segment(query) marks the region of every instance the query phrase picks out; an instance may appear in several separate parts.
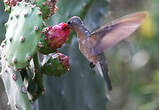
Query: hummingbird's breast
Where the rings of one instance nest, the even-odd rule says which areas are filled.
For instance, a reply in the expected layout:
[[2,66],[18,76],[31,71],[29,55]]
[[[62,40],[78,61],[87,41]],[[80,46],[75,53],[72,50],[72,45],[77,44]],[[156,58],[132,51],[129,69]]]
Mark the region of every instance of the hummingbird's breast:
[[89,61],[94,63],[95,65],[97,62],[96,56],[93,56],[91,53],[91,48],[89,48],[87,39],[83,40],[80,40],[79,38],[79,48],[82,53]]
[[90,33],[87,28],[83,25],[80,25],[74,28],[74,29],[77,34],[79,44],[79,48],[82,53],[89,61],[94,63],[95,65],[97,63],[96,56],[94,56],[90,53],[93,53],[91,52],[92,48],[90,45],[90,39],[89,39],[91,34]]

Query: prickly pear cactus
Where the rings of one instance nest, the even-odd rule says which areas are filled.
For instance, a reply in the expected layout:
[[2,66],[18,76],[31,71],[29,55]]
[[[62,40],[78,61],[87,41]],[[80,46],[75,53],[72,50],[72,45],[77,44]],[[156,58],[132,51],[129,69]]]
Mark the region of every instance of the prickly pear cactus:
[[29,3],[21,2],[19,2],[16,6],[12,8],[9,18],[8,22],[6,24],[6,30],[7,28],[6,35],[6,43],[5,50],[6,60],[8,61],[9,65],[14,67],[17,69],[21,69],[27,66],[32,58],[38,50],[38,43],[41,37],[41,32],[43,24],[43,22],[42,17],[40,13],[41,13],[39,8],[34,6]]

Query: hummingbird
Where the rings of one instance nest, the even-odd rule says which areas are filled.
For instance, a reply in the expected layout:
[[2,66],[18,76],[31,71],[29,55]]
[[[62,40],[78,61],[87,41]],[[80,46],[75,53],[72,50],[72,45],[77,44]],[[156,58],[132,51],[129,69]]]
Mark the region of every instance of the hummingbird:
[[89,31],[83,23],[83,22],[80,17],[76,16],[71,17],[67,22],[67,28],[71,29],[76,32],[78,40],[79,46],[79,48],[82,54],[89,60],[91,69],[92,68],[97,67],[98,70],[101,75],[103,76],[107,86],[109,92],[110,90],[111,92],[112,88],[111,81],[109,77],[108,70],[107,61],[104,54],[104,51],[112,47],[129,36],[142,24],[148,13],[144,11],[142,12],[138,12],[121,17],[109,23],[104,25],[98,29],[92,32]]

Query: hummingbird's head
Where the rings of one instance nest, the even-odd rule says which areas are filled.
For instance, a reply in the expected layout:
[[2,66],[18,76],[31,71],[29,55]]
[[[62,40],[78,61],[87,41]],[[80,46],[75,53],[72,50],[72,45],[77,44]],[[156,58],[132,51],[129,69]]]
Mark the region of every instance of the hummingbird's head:
[[75,29],[79,27],[82,23],[82,19],[81,21],[80,17],[76,16],[71,17],[67,22],[68,26],[68,28]]

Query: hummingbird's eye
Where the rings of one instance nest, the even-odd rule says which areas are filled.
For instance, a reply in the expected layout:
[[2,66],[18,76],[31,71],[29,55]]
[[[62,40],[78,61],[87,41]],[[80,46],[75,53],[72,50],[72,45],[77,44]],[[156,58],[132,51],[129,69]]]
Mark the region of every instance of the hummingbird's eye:
[[70,20],[67,24],[71,24]]

